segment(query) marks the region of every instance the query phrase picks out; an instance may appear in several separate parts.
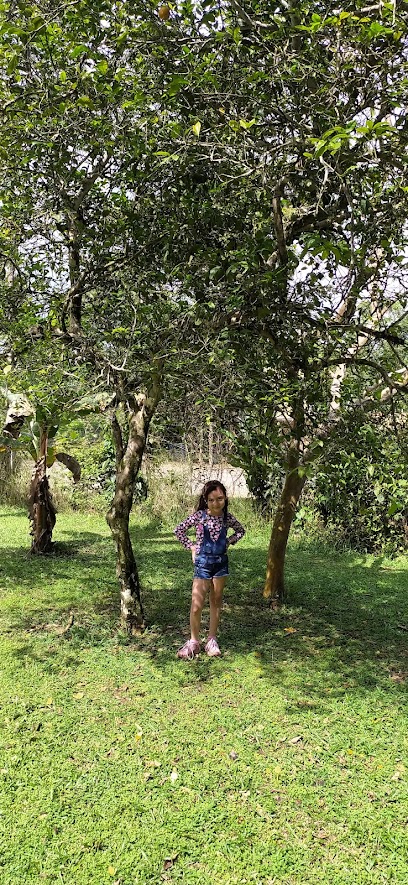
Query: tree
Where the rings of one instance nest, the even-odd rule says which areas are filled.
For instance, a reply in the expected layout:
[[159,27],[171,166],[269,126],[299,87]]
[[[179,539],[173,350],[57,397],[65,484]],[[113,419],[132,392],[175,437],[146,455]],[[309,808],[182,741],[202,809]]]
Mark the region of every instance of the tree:
[[[272,535],[266,593],[274,599],[283,595],[283,561],[292,516],[310,465],[341,416],[340,397],[348,373],[359,371],[378,390],[378,378],[391,402],[405,387],[405,376],[392,374],[401,356],[398,328],[405,309],[402,273],[406,195],[404,176],[406,124],[402,115],[405,20],[390,3],[368,10],[350,5],[340,11],[335,4],[279,4],[273,10],[262,0],[221,4],[179,2],[167,22],[160,21],[152,5],[85,3],[63,9],[50,2],[46,16],[23,6],[11,10],[1,49],[9,67],[2,83],[6,107],[5,146],[12,152],[6,170],[13,184],[3,203],[12,222],[5,237],[9,302],[20,305],[20,334],[34,315],[40,335],[45,323],[110,388],[118,467],[117,494],[110,518],[116,537],[123,612],[128,625],[137,620],[138,580],[127,527],[133,486],[151,419],[167,378],[182,373],[198,339],[210,341],[215,351],[234,361],[245,401],[248,389],[279,435],[286,480]],[[376,347],[384,340],[387,356],[378,363]],[[390,272],[399,280],[392,290],[387,281]],[[360,398],[367,405],[375,401],[369,392]]]
[[[48,481],[47,468],[51,468],[56,461],[63,464],[71,473],[75,482],[79,481],[81,473],[80,464],[71,456],[58,450],[56,439],[62,421],[61,408],[59,403],[52,407],[39,403],[33,406],[25,397],[5,389],[3,393],[8,400],[8,409],[0,440],[1,451],[8,448],[20,450],[30,455],[34,462],[28,500],[32,539],[31,554],[46,554],[52,551],[52,535],[56,519],[56,514]],[[23,427],[29,418],[29,428]]]
[[[201,121],[199,150],[201,165],[210,159],[215,168],[202,215],[213,222],[213,248],[196,249],[188,277],[207,273],[216,328],[229,330],[229,342],[236,362],[240,401],[250,400],[257,426],[261,415],[274,438],[265,450],[275,451],[286,475],[271,534],[265,593],[274,603],[284,595],[284,558],[292,519],[308,474],[347,414],[392,406],[407,389],[408,372],[404,357],[407,299],[405,254],[407,194],[405,183],[406,119],[402,113],[407,22],[392,5],[366,8],[327,6],[323,13],[320,4],[281,5],[273,13],[264,2],[239,3],[230,1],[221,10],[223,56],[215,56],[212,70],[215,86]],[[356,397],[347,381],[350,376],[362,381]]]
[[[52,353],[51,341],[59,341],[69,355],[69,373],[77,366],[87,367],[89,388],[105,388],[110,394],[106,410],[111,416],[117,467],[115,494],[107,517],[116,545],[123,622],[130,632],[143,622],[139,577],[128,528],[134,487],[152,418],[167,377],[184,373],[183,343],[194,349],[194,324],[191,293],[182,294],[173,270],[182,253],[171,254],[175,216],[166,217],[162,196],[164,189],[172,200],[172,174],[163,142],[171,140],[174,123],[171,112],[178,83],[155,6],[138,3],[82,2],[65,8],[50,1],[42,7],[6,5],[6,20],[0,36],[0,52],[5,65],[1,88],[3,95],[4,141],[7,157],[1,184],[4,224],[0,247],[5,258],[0,320],[5,350],[17,366],[32,365],[31,341]],[[190,113],[184,108],[184,128],[192,139]]]

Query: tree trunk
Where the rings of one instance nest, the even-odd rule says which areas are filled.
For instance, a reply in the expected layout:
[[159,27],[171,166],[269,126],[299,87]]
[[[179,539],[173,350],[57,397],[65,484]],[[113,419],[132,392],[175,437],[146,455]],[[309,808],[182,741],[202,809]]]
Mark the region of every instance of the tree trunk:
[[129,519],[132,506],[135,483],[140,467],[146,444],[149,425],[159,398],[159,388],[157,384],[150,396],[140,395],[136,398],[129,398],[130,416],[128,420],[128,437],[126,449],[123,444],[121,429],[115,416],[112,423],[116,454],[116,472],[115,493],[109,510],[106,516],[116,547],[117,558],[116,571],[120,587],[122,624],[128,634],[140,632],[146,626],[141,596],[141,588],[136,561],[133,550],[129,530]]
[[305,481],[306,476],[299,476],[296,466],[292,465],[286,476],[277,510],[274,519],[268,553],[266,577],[263,598],[269,599],[272,607],[276,608],[279,602],[283,601],[285,592],[284,579],[284,568],[287,543],[292,522]]
[[56,519],[56,513],[52,498],[46,473],[47,446],[48,438],[47,429],[41,433],[40,446],[40,455],[35,465],[30,486],[29,503],[29,517],[31,525],[31,532],[32,538],[31,553],[35,555],[51,553],[52,547],[52,534]]

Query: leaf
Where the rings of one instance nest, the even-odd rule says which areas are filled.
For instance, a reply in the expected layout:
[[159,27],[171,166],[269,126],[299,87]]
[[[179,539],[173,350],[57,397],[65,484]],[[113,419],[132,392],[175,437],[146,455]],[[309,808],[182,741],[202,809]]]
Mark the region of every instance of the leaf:
[[167,92],[169,96],[173,96],[177,94],[181,90],[183,86],[187,84],[187,80],[183,77],[179,75],[175,75],[170,82],[167,88]]
[[292,627],[287,627],[283,629],[286,634],[293,634],[297,632],[297,629]]
[[80,55],[85,53],[88,52],[88,47],[84,44],[79,44],[72,50],[70,54],[71,58],[75,59]]
[[117,872],[117,869],[111,865],[109,865],[108,868],[108,874],[111,876],[115,876]]
[[240,119],[239,123],[241,127],[245,130],[249,130],[256,122],[256,120],[254,119],[247,121]]
[[55,462],[56,458],[55,449],[53,448],[48,448],[47,452],[46,465],[48,468],[52,467]]
[[387,517],[391,517],[395,515],[399,510],[402,510],[402,505],[397,502],[398,501],[392,500],[390,503],[387,513]]
[[200,121],[198,121],[192,126],[192,130],[194,134],[198,137],[199,137],[201,130],[202,125]]
[[6,377],[9,373],[10,373],[12,369],[11,365],[7,364],[3,369],[3,372]]
[[73,698],[76,700],[79,700],[83,698],[84,696],[84,692],[77,692],[73,694]]
[[179,855],[180,854],[176,853],[173,855],[165,858],[163,863],[163,867],[165,870],[169,869],[173,866],[177,859]]
[[55,454],[56,460],[63,464],[72,474],[75,483],[78,482],[81,476],[81,468],[79,464],[76,459],[71,456],[63,452],[59,452]]
[[173,784],[178,778],[178,774],[177,770],[173,769],[171,773],[170,778],[170,779]]
[[296,736],[296,737],[289,739],[288,743],[291,744],[296,744],[302,741],[303,740],[303,736],[301,735]]

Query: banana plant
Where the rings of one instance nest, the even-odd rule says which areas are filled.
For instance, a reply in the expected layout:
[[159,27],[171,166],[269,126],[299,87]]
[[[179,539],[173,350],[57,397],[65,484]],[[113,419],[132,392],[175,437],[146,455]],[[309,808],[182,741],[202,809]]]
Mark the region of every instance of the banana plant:
[[66,419],[57,408],[39,404],[33,405],[23,396],[2,390],[8,401],[8,410],[0,439],[0,450],[13,449],[22,451],[30,455],[34,462],[29,491],[28,504],[32,540],[31,554],[46,554],[52,551],[52,535],[56,520],[56,512],[49,484],[47,472],[56,462],[62,463],[72,474],[74,482],[79,482],[81,469],[76,459],[65,453],[58,450],[56,439],[61,423]]

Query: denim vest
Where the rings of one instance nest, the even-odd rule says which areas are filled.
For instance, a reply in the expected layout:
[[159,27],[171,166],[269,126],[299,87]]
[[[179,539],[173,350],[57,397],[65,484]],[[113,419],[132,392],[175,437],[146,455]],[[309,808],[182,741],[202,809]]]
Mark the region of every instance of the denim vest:
[[225,557],[227,549],[227,525],[223,522],[222,528],[219,536],[215,541],[211,538],[207,524],[207,514],[204,514],[203,525],[204,534],[202,543],[199,550],[199,558],[204,557],[207,561],[214,562],[221,561],[222,558]]

